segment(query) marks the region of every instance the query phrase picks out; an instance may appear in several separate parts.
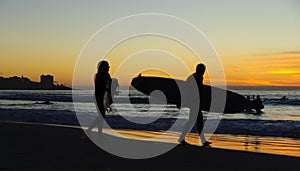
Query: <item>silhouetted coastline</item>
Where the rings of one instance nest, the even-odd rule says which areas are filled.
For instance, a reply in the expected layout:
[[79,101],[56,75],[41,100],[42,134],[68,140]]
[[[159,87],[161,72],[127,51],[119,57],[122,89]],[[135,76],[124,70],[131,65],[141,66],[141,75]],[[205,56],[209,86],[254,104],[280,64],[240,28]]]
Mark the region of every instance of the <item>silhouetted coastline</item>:
[[54,84],[53,78],[55,78],[51,75],[41,75],[40,78],[40,82],[31,81],[29,78],[25,77],[22,76],[22,77],[15,76],[6,78],[4,77],[0,77],[0,89],[3,90],[71,90],[71,88],[66,86],[62,84]]
[[283,91],[296,90],[300,90],[300,86],[228,86],[226,87],[230,90],[257,90],[268,91],[266,90],[275,91]]

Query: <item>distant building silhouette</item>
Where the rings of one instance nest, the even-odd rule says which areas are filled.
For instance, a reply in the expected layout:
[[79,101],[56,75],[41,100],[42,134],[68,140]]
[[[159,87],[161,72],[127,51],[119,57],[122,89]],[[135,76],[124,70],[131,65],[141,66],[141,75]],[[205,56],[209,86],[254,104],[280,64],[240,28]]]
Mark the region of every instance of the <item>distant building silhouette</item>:
[[55,86],[54,83],[54,77],[51,75],[41,75],[40,79],[40,83],[42,87],[51,87]]
[[54,82],[54,77],[51,75],[41,75],[40,78],[40,82],[36,82],[32,81],[28,78],[22,76],[22,77],[15,76],[7,78],[1,77],[0,78],[0,89],[9,89],[13,90],[17,89],[22,90],[69,90],[72,88],[68,87],[67,87],[61,84],[59,85],[55,85]]

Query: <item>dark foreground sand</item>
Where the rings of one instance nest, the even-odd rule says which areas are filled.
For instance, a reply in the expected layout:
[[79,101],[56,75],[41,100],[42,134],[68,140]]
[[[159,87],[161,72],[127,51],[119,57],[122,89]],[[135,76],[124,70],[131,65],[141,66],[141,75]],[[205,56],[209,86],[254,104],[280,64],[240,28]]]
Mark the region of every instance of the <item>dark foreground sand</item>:
[[212,170],[271,170],[299,170],[300,164],[300,157],[295,157],[257,153],[242,151],[229,150],[216,148],[193,146],[185,146],[179,145],[170,151],[160,156],[149,159],[138,159],[140,160],[127,159],[115,156],[104,151],[87,138],[82,129],[56,126],[50,126],[33,124],[15,123],[0,122],[0,170],[125,170]]

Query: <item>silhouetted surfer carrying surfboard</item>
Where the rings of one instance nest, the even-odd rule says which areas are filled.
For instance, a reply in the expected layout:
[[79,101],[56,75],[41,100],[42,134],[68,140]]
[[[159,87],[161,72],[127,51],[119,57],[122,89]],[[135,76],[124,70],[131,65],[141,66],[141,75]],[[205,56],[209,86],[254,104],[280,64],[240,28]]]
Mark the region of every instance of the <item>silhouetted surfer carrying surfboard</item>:
[[98,111],[98,115],[99,115],[91,124],[87,130],[87,132],[90,132],[97,124],[98,129],[98,133],[100,137],[102,135],[103,123],[103,122],[105,118],[105,113],[107,106],[106,106],[108,102],[105,103],[105,98],[108,98],[109,101],[111,99],[108,97],[106,97],[108,91],[109,95],[110,93],[110,89],[112,80],[110,74],[108,73],[109,71],[109,64],[108,62],[103,60],[98,63],[98,70],[96,74],[95,75],[95,99]]
[[[189,76],[186,81],[187,90],[188,96],[193,100],[198,98],[194,98],[191,96],[196,96],[200,97],[200,105],[198,102],[198,105],[192,105],[196,103],[197,102],[190,101],[190,112],[188,120],[185,124],[178,141],[181,144],[188,144],[185,140],[186,135],[187,135],[190,130],[195,118],[196,118],[196,125],[199,136],[201,141],[204,146],[208,146],[212,142],[207,141],[204,136],[204,133],[201,133],[203,129],[203,118],[201,100],[203,100],[202,90],[203,84],[203,76],[205,72],[206,68],[204,64],[200,63],[201,64],[198,64],[196,68],[196,72]],[[194,86],[195,82],[196,80],[197,87]],[[198,91],[196,90],[194,89],[198,87]],[[198,94],[194,94],[197,93],[198,92]]]
[[[179,140],[182,144],[187,143],[183,140],[191,128],[192,129],[194,122],[197,121],[197,128],[200,135],[201,140],[204,145],[209,145],[209,144],[201,133],[203,125],[203,121],[202,110],[204,111],[216,113],[237,113],[245,111],[249,106],[249,101],[244,96],[229,90],[224,89],[217,87],[207,85],[203,85],[203,75],[205,71],[205,65],[199,64],[196,69],[196,73],[192,74],[186,81],[171,78],[167,78],[151,76],[143,76],[140,74],[136,77],[132,79],[131,84],[135,89],[153,98],[161,99],[162,100],[166,100],[168,104],[175,104],[178,109],[185,107],[190,108],[190,113],[188,121],[185,126],[182,132],[181,136]],[[129,98],[131,102],[134,103],[133,99]],[[159,90],[160,93],[152,93]],[[164,94],[163,98],[161,95],[162,92]],[[251,108],[254,106],[250,106],[250,110]]]

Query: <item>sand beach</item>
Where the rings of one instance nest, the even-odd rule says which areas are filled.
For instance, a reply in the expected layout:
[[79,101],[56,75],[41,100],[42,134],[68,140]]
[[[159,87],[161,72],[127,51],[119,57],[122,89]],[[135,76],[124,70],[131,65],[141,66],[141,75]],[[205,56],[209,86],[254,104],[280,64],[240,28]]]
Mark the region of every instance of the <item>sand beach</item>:
[[[168,152],[159,156],[153,158],[136,160],[123,158],[113,155],[101,149],[89,139],[81,128],[70,126],[37,124],[27,123],[5,122],[0,122],[1,149],[0,161],[0,170],[96,170],[192,170],[205,170],[209,169],[216,170],[297,170],[300,162],[300,157],[291,156],[294,154],[283,155],[261,152],[258,147],[256,152],[249,150],[245,150],[245,144],[238,140],[234,144],[228,141],[233,138],[228,137],[227,140],[221,135],[212,136],[211,140],[213,143],[211,147],[204,147],[193,145],[178,145]],[[122,134],[127,136],[129,141],[144,141],[140,138],[152,137],[156,132],[124,130],[119,130]],[[160,143],[175,143],[170,136]],[[197,143],[191,134],[187,140],[191,143]],[[105,130],[105,136],[112,136],[109,131]],[[233,150],[240,146],[241,150]],[[261,144],[267,144],[265,139]],[[247,148],[252,148],[251,142]],[[129,136],[135,137],[134,139]]]

